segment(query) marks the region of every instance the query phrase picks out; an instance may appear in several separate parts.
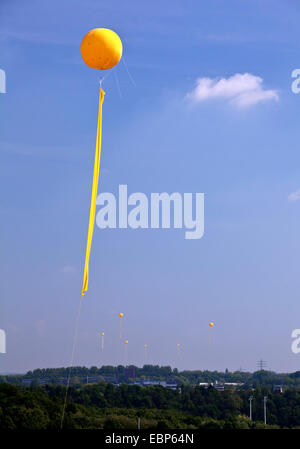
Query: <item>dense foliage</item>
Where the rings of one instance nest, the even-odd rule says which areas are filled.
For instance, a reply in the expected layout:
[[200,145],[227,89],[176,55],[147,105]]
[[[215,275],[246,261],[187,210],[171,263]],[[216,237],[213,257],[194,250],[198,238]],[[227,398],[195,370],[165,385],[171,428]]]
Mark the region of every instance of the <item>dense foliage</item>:
[[[271,388],[276,384],[280,384],[286,387],[300,387],[300,371],[293,373],[286,373],[280,374],[269,371],[258,371],[253,373],[238,371],[234,372],[202,371],[179,371],[168,366],[163,367],[150,365],[145,365],[141,368],[133,366],[128,367],[127,372],[125,367],[120,365],[116,367],[112,366],[103,366],[99,368],[95,366],[90,368],[82,367],[72,367],[72,383],[76,384],[94,380],[118,383],[130,380],[144,379],[161,380],[175,380],[177,383],[187,385],[197,385],[201,382],[236,382],[244,384],[244,388],[264,386]],[[49,368],[47,369],[38,369],[28,372],[24,375],[20,375],[0,376],[0,382],[8,382],[14,384],[22,384],[22,380],[32,380],[34,384],[41,380],[45,380],[49,383],[62,383],[68,376],[68,368]],[[131,373],[134,372],[134,377]]]
[[[136,428],[138,415],[141,419],[142,428],[179,428],[183,429],[208,428],[251,428],[263,427],[263,396],[267,394],[268,398],[267,407],[267,420],[269,427],[289,427],[294,428],[300,425],[300,393],[295,389],[288,389],[283,393],[273,393],[266,388],[250,391],[253,396],[253,423],[247,418],[249,407],[249,391],[218,391],[212,387],[207,389],[200,387],[182,386],[181,389],[171,390],[158,386],[143,387],[124,384],[117,386],[107,383],[71,386],[69,390],[64,426],[68,428],[82,429],[87,428],[103,428],[107,429]],[[65,393],[65,386],[47,384],[43,386],[34,386],[26,388],[2,382],[0,386],[0,429],[56,429],[60,427],[60,421]]]

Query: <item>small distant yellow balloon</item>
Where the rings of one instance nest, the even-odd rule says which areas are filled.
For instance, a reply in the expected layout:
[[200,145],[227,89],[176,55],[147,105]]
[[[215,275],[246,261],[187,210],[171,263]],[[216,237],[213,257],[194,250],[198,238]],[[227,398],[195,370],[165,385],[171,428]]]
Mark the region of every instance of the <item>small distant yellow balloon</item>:
[[123,317],[123,313],[119,313],[119,317],[122,318]]
[[113,30],[102,28],[91,29],[83,38],[80,49],[82,58],[86,65],[94,69],[105,70],[109,69],[117,65],[121,58],[122,54],[122,42],[118,35]]
[[213,321],[212,323],[211,321],[209,324],[209,327],[213,327],[214,325]]
[[101,336],[104,336],[104,332],[103,333],[102,331]]
[[124,340],[126,341],[123,343],[128,344],[128,340]]

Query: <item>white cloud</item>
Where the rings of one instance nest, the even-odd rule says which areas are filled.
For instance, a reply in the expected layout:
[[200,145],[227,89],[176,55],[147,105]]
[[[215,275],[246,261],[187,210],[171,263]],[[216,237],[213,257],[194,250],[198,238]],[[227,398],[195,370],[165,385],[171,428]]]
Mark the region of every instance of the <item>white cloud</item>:
[[289,194],[288,196],[288,200],[291,201],[295,201],[300,200],[300,189],[296,191]]
[[187,98],[193,102],[198,103],[210,99],[225,99],[237,107],[244,108],[251,106],[263,101],[276,100],[280,99],[276,90],[267,90],[262,87],[263,79],[248,73],[242,74],[238,73],[228,78],[214,79],[206,77],[197,79],[195,88],[187,94]]

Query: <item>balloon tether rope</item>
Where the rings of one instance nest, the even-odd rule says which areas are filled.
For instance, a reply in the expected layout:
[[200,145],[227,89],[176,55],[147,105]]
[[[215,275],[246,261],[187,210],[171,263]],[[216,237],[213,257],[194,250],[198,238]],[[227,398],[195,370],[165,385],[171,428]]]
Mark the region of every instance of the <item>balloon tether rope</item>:
[[63,427],[65,412],[67,401],[68,392],[70,384],[71,372],[73,366],[75,351],[77,341],[78,331],[80,319],[81,312],[82,300],[84,298],[80,298],[80,301],[78,309],[74,332],[72,350],[70,365],[68,368],[68,373],[67,382],[64,401],[62,413],[61,418],[61,424],[60,428],[62,429]]

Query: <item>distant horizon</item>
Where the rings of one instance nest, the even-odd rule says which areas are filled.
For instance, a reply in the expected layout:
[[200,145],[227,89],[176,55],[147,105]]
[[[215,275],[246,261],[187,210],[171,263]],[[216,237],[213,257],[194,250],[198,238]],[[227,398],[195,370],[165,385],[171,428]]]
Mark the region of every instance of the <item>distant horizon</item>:
[[[225,373],[226,371],[217,370],[201,369],[183,369],[181,370],[175,367],[174,368],[169,365],[160,365],[144,364],[143,366],[131,365],[127,365],[127,367],[131,367],[142,368],[146,365],[164,367],[171,367],[172,371],[176,369],[179,371],[177,372],[192,371],[190,372],[199,371],[203,372],[205,371],[212,372]],[[238,370],[232,371],[228,369],[228,373],[247,373],[251,374],[262,371],[271,372],[277,374],[292,374],[296,372],[300,372],[300,369],[295,371],[276,371],[266,368],[262,370],[258,369],[254,371],[243,370],[241,371]],[[9,375],[22,375],[26,374],[31,371],[32,372],[39,369],[43,370],[52,369],[69,369],[69,366],[59,366],[55,367],[42,367],[30,369],[25,372],[8,372],[4,373],[0,372],[0,376]],[[126,368],[126,366],[121,364],[119,365],[100,365],[102,366],[91,365],[90,367],[81,365],[74,365],[71,369],[81,368],[85,368],[90,369],[93,367],[97,367],[95,368],[100,369],[103,367],[110,366],[116,368],[119,366]]]

